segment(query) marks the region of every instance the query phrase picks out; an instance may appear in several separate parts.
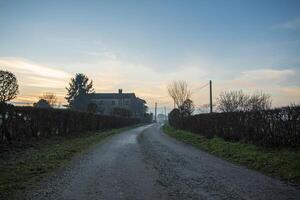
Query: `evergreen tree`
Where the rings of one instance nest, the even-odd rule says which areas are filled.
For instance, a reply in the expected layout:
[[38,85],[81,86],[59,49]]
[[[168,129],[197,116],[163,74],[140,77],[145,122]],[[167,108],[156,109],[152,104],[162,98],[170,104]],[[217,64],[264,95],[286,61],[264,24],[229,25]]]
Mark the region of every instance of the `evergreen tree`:
[[64,98],[68,101],[69,105],[69,106],[71,109],[74,104],[75,100],[79,98],[88,94],[94,93],[93,84],[93,80],[89,81],[89,78],[85,75],[81,73],[79,73],[75,75],[75,78],[71,78],[71,82],[69,83],[69,87],[66,87],[67,91],[67,96]]

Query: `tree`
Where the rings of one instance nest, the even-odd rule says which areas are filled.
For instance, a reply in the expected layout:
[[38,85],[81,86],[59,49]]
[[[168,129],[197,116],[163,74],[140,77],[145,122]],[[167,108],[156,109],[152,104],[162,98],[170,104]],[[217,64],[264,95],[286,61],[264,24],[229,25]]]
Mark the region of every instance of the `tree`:
[[174,103],[174,108],[176,104],[177,108],[179,108],[186,100],[191,98],[191,90],[190,90],[186,81],[178,80],[179,81],[174,81],[168,85],[168,92],[171,98],[173,99]]
[[13,105],[9,105],[5,103],[15,98],[19,92],[18,87],[17,79],[13,73],[6,71],[0,70],[0,107],[1,121],[2,137],[5,136],[5,137],[10,143],[11,137],[7,127],[7,116],[9,113],[9,107],[13,107]]
[[188,99],[187,98],[184,102],[179,108],[181,115],[184,117],[192,115],[193,111],[194,113],[195,107],[192,100]]
[[258,92],[251,95],[247,94],[244,94],[242,90],[238,91],[234,91],[222,92],[217,100],[218,108],[221,112],[227,112],[248,111],[253,111],[270,109],[271,107],[271,102],[270,95],[262,93],[262,92],[258,93]]
[[17,79],[13,73],[6,71],[0,70],[0,103],[5,103],[15,98],[19,92],[18,88],[19,88],[18,84]]
[[94,93],[93,84],[93,80],[89,81],[89,78],[85,75],[80,73],[75,75],[75,78],[71,78],[71,82],[69,83],[69,87],[66,87],[67,91],[67,95],[65,98],[68,102],[69,103],[69,107],[72,107],[74,103],[75,100],[80,97],[91,93]]
[[51,108],[51,107],[50,103],[46,100],[44,99],[40,99],[39,101],[33,104],[34,107],[39,108]]
[[57,96],[55,94],[48,92],[47,92],[43,94],[40,98],[41,101],[42,99],[47,101],[52,108],[56,106],[57,106],[57,101],[58,103]]
[[176,128],[181,128],[182,123],[182,119],[181,114],[179,109],[175,108],[169,113],[168,118],[168,120],[170,125]]

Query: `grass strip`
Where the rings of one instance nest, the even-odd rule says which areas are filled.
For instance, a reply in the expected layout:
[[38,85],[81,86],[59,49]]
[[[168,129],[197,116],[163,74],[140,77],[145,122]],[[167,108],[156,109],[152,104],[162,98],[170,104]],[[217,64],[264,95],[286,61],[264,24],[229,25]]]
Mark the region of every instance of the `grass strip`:
[[[0,159],[0,199],[21,199],[24,192],[31,189],[39,183],[43,179],[51,174],[52,172],[68,163],[74,155],[81,153],[89,147],[99,142],[109,136],[129,129],[134,127],[124,127],[126,128],[114,129],[101,132],[80,134],[80,135],[69,137],[60,136],[48,138],[42,138],[37,141],[32,143],[29,148],[27,147],[21,150],[11,149],[7,150],[8,156],[2,155]],[[0,155],[7,153],[2,151]]]
[[166,134],[176,139],[185,143],[193,145],[195,147],[206,151],[221,158],[237,164],[243,165],[247,167],[258,171],[266,175],[279,178],[292,184],[300,185],[300,150],[280,149],[276,149],[266,148],[258,146],[252,144],[237,142],[228,142],[221,138],[217,137],[210,139],[207,138],[198,134],[193,133],[181,130],[177,130],[169,125],[164,125],[163,130]]

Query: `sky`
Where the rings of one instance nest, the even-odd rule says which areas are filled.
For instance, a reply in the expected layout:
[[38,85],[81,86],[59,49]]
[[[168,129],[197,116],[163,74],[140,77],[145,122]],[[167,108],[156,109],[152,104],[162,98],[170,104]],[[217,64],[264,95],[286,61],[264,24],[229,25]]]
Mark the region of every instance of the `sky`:
[[93,80],[96,92],[114,92],[121,88],[126,92],[135,92],[137,96],[146,100],[151,109],[156,101],[159,107],[172,108],[172,101],[167,92],[167,84],[174,80],[186,80],[192,90],[192,98],[197,108],[209,102],[209,87],[200,88],[211,80],[213,84],[213,101],[215,102],[221,91],[242,90],[247,93],[262,91],[271,95],[273,100],[273,106],[284,106],[292,102],[300,103],[300,1],[284,0],[221,0],[197,1],[164,0],[138,1],[116,0],[83,1],[45,0],[33,1],[0,0],[0,68],[11,71],[17,76],[20,87],[20,93],[14,102],[35,102],[44,92],[54,92],[61,102],[65,104],[66,87],[71,78],[77,73],[83,73]]

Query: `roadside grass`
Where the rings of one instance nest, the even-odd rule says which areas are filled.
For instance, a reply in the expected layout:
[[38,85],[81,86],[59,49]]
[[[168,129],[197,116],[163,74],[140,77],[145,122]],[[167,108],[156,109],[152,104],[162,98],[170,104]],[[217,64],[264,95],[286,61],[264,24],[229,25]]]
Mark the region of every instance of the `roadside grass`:
[[164,125],[163,130],[166,134],[176,139],[185,143],[190,144],[198,148],[206,151],[221,158],[237,164],[243,165],[247,167],[258,171],[266,175],[276,177],[295,185],[300,185],[300,150],[280,149],[273,149],[256,146],[252,144],[237,142],[229,142],[219,137],[215,137],[211,139],[207,139],[207,138],[198,134],[193,133],[181,130],[177,130],[169,125]]
[[1,148],[0,157],[0,199],[21,199],[24,193],[32,188],[45,177],[49,176],[52,172],[68,163],[74,155],[81,153],[89,147],[99,142],[105,138],[113,134],[119,133],[134,127],[132,126],[118,129],[114,129],[93,133],[92,132],[68,137],[59,136],[48,138],[42,138],[17,145]]

